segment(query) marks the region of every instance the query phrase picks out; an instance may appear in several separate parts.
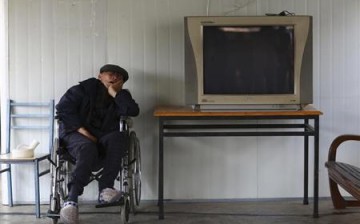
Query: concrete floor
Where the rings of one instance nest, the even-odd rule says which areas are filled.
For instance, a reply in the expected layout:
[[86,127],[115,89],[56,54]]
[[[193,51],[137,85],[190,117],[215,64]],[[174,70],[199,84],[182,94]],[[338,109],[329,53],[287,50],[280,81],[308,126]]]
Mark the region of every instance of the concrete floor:
[[[360,208],[348,208],[344,210],[337,210],[333,209],[330,198],[320,199],[319,206],[319,211],[320,217],[315,219],[312,216],[313,205],[303,205],[301,199],[249,201],[215,201],[193,202],[165,202],[165,220],[158,220],[157,207],[155,201],[143,201],[139,209],[139,213],[130,217],[130,223],[137,224],[193,224],[197,223],[202,224],[229,224],[233,223],[250,224],[270,224],[274,223],[279,224],[301,224],[305,223],[324,224],[360,223]],[[13,224],[34,223],[39,224],[48,223],[52,223],[51,219],[45,216],[48,206],[43,204],[42,209],[42,217],[38,219],[34,217],[34,205],[20,205],[11,207],[0,205],[0,224]],[[80,223],[87,224],[95,224],[102,223],[106,224],[119,223],[119,207],[96,208],[91,204],[80,204]]]

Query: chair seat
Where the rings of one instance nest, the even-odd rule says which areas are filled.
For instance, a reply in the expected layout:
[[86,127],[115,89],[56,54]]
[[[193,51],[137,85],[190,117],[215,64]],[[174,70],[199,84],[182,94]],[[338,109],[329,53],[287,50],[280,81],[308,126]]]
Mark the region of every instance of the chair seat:
[[18,163],[33,162],[36,160],[43,160],[49,157],[51,155],[48,153],[37,153],[35,152],[33,157],[26,158],[22,158],[14,157],[11,152],[10,153],[0,154],[0,162],[3,163]]

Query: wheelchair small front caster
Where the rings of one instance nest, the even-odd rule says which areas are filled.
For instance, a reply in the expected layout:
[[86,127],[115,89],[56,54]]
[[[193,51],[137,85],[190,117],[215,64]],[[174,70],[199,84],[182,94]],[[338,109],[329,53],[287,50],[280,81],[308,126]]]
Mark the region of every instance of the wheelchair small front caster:
[[58,224],[58,218],[52,218],[53,224]]
[[131,212],[130,205],[130,200],[129,196],[125,195],[127,196],[124,196],[124,203],[121,207],[121,215],[120,213],[121,217],[120,217],[121,219],[121,223],[123,224],[127,224],[129,220],[130,210]]

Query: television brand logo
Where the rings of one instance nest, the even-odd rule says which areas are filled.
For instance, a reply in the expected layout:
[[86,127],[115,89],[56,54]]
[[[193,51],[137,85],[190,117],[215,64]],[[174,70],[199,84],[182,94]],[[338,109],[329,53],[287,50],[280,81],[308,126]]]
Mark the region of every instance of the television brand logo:
[[212,21],[201,21],[201,24],[204,25],[210,24],[214,24],[214,22]]

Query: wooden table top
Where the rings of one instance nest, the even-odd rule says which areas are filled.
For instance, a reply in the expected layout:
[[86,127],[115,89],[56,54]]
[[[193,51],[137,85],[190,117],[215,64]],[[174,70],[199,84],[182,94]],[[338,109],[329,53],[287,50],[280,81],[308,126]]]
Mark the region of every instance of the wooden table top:
[[164,106],[157,106],[154,111],[153,115],[156,117],[160,117],[191,116],[204,116],[202,117],[211,116],[245,116],[243,117],[250,116],[309,116],[318,116],[324,114],[315,108],[311,105],[306,105],[303,109],[299,110],[195,110],[190,106],[162,105]]

